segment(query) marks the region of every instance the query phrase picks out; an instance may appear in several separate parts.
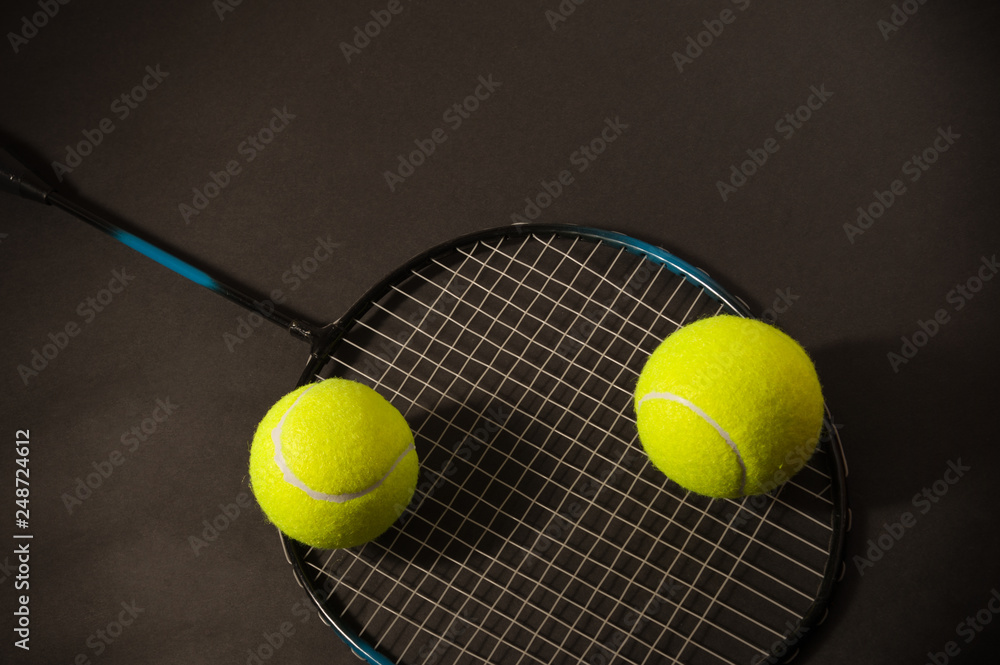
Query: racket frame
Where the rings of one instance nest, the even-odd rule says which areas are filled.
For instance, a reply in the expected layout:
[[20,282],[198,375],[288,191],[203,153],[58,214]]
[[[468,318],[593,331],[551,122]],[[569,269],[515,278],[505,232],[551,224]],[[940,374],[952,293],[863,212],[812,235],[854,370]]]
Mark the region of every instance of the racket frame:
[[[609,244],[651,261],[696,284],[738,316],[753,318],[750,309],[742,299],[732,295],[707,273],[660,247],[618,232],[566,224],[519,224],[492,228],[463,235],[437,245],[417,255],[388,274],[365,293],[337,321],[322,328],[315,339],[313,352],[296,385],[303,386],[314,382],[324,366],[331,361],[333,352],[359,319],[397,284],[432,259],[453,249],[504,238],[523,238],[533,235],[550,235],[566,238],[581,238]],[[836,583],[844,571],[843,550],[849,523],[846,481],[848,470],[840,439],[829,410],[826,406],[824,425],[836,477],[841,481],[833,486],[833,530],[830,547],[830,557],[817,595],[791,635],[806,634],[824,621]],[[322,621],[333,629],[355,654],[372,665],[396,665],[353,631],[320,600],[306,572],[305,554],[311,549],[279,532],[282,548],[298,585],[308,593]],[[795,641],[787,645],[797,649],[781,656],[771,652],[772,662],[785,662],[796,655],[799,644]]]

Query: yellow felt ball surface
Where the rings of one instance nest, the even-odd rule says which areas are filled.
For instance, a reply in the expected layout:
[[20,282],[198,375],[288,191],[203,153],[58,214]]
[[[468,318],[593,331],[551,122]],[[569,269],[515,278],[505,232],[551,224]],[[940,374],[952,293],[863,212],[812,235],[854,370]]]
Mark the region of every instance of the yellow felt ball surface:
[[285,534],[305,544],[321,548],[348,548],[368,542],[383,533],[405,510],[412,497],[418,478],[418,461],[412,433],[401,413],[374,390],[357,382],[334,378],[299,388],[280,399],[263,418],[253,439],[250,457],[250,479],[254,495],[267,518]]
[[789,336],[764,322],[721,314],[686,325],[666,338],[646,362],[636,385],[635,405],[639,438],[652,463],[672,480],[688,490],[705,496],[735,498],[769,492],[796,474],[812,456],[822,429],[824,402],[816,369],[804,349]]

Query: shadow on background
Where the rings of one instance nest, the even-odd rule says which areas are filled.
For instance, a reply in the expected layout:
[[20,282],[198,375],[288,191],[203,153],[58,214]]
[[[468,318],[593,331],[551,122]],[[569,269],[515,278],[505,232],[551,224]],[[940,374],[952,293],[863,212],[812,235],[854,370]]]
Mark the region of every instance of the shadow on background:
[[[806,653],[814,643],[836,639],[838,624],[849,625],[857,612],[880,614],[865,590],[868,575],[894,575],[906,580],[900,594],[932,597],[942,615],[955,617],[941,625],[940,639],[932,635],[897,635],[901,656],[910,648],[923,656],[925,641],[935,651],[935,640],[956,639],[953,626],[969,613],[977,611],[988,598],[990,589],[980,589],[982,570],[1000,571],[980,539],[998,539],[992,506],[976,510],[967,507],[975,495],[994,496],[993,470],[1000,464],[995,430],[981,414],[997,411],[998,353],[988,339],[989,330],[977,329],[981,344],[958,343],[961,317],[955,316],[952,329],[944,328],[895,372],[887,357],[890,352],[900,353],[902,341],[898,338],[843,344],[811,351],[824,387],[825,396],[840,435],[848,465],[848,499],[852,520],[844,551],[845,573],[835,589],[827,625],[802,645]],[[927,539],[956,538],[951,556],[943,557],[941,548],[924,547]],[[994,630],[978,644],[969,643],[969,654],[1000,643],[1000,631]],[[911,527],[903,523],[904,512],[914,516]],[[951,468],[970,468],[961,475]]]

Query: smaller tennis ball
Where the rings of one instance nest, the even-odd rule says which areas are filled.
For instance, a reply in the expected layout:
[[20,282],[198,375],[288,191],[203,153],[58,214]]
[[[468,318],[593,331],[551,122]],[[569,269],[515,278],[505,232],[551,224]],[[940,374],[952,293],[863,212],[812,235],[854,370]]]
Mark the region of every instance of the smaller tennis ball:
[[639,438],[652,463],[674,482],[695,493],[720,499],[767,493],[795,475],[813,455],[822,428],[824,403],[816,370],[804,349],[785,333],[760,321],[722,314],[686,325],[666,338],[647,360],[636,385],[635,406]]
[[269,520],[289,537],[316,548],[347,548],[365,543],[383,534],[404,511],[412,497],[418,478],[418,461],[412,433],[401,413],[374,390],[357,382],[335,378],[298,388],[280,399],[265,415],[254,436],[250,456],[250,481],[255,498]]

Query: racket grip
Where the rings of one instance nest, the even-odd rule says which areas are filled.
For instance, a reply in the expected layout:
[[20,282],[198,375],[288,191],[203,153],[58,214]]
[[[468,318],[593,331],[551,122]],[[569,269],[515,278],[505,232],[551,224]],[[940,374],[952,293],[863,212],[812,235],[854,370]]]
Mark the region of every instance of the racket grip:
[[0,148],[0,190],[38,202],[46,203],[46,197],[54,189],[32,171],[6,149]]

